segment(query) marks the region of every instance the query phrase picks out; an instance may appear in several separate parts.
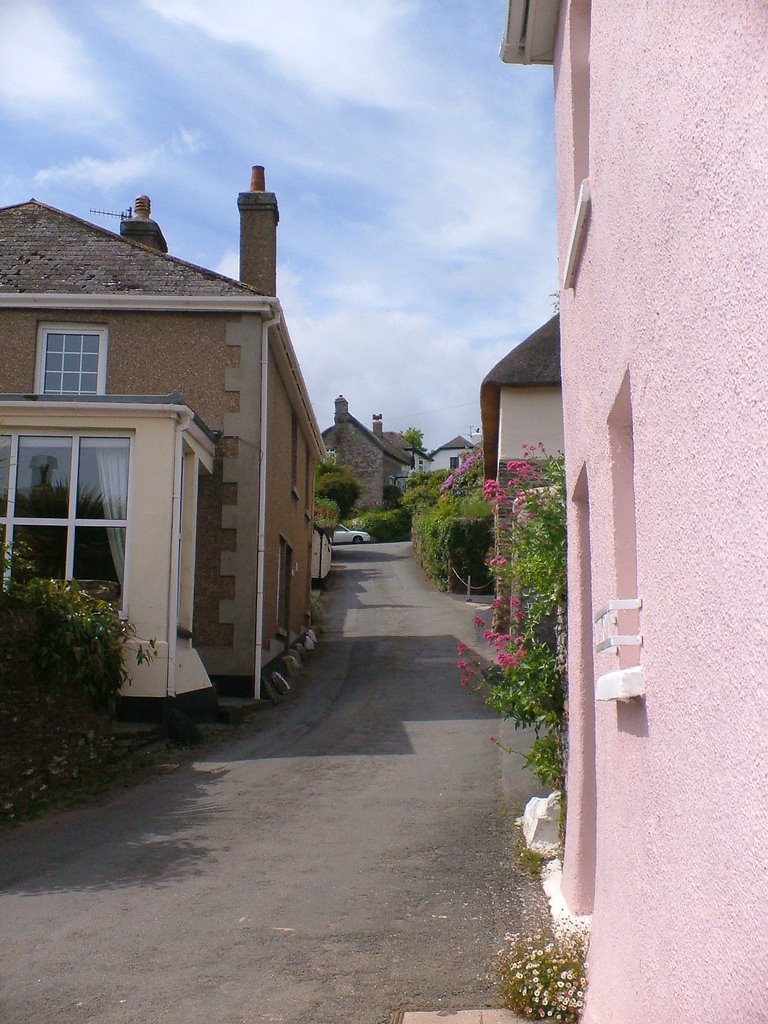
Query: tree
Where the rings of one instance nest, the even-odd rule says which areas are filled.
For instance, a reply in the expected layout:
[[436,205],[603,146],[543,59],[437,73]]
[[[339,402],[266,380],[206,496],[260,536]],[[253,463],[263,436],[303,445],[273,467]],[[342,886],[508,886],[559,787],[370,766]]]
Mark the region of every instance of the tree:
[[416,449],[422,449],[424,436],[422,431],[415,427],[411,426],[404,430],[401,435],[411,448]]
[[351,512],[363,491],[363,486],[350,468],[342,464],[327,461],[318,463],[315,488],[315,496],[319,498],[328,498],[334,501],[338,507],[340,519],[345,519]]

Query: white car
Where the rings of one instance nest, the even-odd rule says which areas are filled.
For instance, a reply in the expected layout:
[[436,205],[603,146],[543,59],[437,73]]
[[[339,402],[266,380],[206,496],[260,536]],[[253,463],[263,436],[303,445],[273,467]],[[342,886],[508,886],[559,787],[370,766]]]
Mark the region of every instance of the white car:
[[339,524],[333,534],[333,544],[340,544],[351,543],[358,544],[371,541],[371,537],[369,533],[361,530],[353,530]]

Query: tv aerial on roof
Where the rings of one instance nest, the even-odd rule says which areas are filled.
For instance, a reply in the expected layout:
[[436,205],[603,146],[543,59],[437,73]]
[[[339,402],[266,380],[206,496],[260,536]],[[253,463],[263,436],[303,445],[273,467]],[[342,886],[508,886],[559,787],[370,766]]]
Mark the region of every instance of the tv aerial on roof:
[[126,210],[118,212],[90,208],[89,213],[102,216],[119,218],[121,221],[132,218],[133,213],[133,209],[130,205]]

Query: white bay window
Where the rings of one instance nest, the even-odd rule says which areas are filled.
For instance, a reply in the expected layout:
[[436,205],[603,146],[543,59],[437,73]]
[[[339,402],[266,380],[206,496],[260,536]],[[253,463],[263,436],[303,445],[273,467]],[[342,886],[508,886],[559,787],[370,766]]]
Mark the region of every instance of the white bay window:
[[127,436],[87,436],[74,432],[66,435],[8,434],[0,436],[0,527],[6,545],[31,563],[34,573],[47,578],[87,580],[114,584],[121,595],[123,586],[128,515],[128,485],[131,439]]

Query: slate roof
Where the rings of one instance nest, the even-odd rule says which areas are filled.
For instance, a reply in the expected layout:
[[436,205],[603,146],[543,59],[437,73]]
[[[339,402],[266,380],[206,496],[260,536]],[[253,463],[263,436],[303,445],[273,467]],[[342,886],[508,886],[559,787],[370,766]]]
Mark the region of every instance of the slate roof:
[[255,295],[255,290],[244,284],[150,248],[33,199],[26,203],[0,208],[0,293],[54,293],[105,294],[132,293],[200,296]]
[[[403,447],[394,443],[386,436],[386,431],[380,438],[351,414],[347,413],[345,422],[352,424],[356,429],[360,431],[371,441],[386,454],[407,466],[410,466],[410,448],[407,452]],[[327,446],[333,447],[335,442],[335,435],[336,423],[322,431],[322,437]]]
[[414,453],[424,458],[429,459],[430,457],[424,449],[419,447],[413,448],[405,439],[401,433],[393,431],[383,431],[383,440],[402,456],[404,455],[406,459],[410,461]]
[[560,327],[559,314],[556,314],[498,362],[482,381],[480,392],[480,402],[483,432],[484,471],[487,479],[495,478],[497,473],[500,396],[501,387],[561,387],[560,342]]
[[473,446],[472,442],[461,435],[458,435],[451,440],[445,443],[438,448],[434,450],[432,454],[445,450],[460,450],[471,449]]

